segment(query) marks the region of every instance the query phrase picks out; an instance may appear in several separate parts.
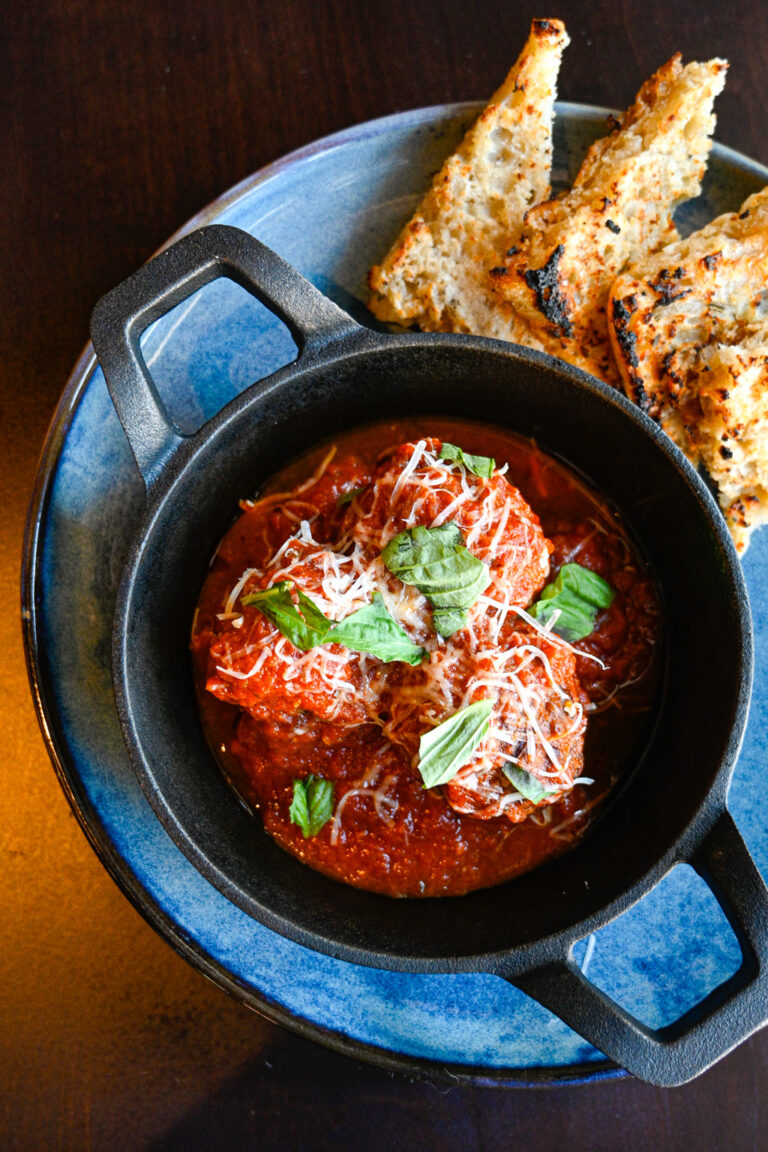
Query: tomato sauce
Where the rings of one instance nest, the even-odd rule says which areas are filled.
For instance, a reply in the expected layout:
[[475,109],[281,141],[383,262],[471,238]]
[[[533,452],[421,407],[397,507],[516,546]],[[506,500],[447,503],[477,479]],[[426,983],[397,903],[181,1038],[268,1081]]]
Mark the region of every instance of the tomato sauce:
[[[201,595],[192,638],[197,691],[204,728],[216,759],[244,803],[260,818],[267,832],[284,848],[314,868],[345,883],[394,896],[458,895],[517,876],[564,852],[582,836],[624,771],[635,761],[649,732],[661,665],[658,599],[653,580],[613,510],[575,473],[525,439],[489,426],[443,418],[383,422],[336,437],[334,458],[321,467],[329,446],[324,444],[280,472],[236,521],[218,550]],[[222,638],[220,619],[231,616],[232,590],[248,569],[257,575],[283,547],[301,564],[301,545],[291,539],[303,517],[311,517],[313,539],[322,540],[334,532],[347,504],[369,483],[378,463],[401,445],[427,435],[508,465],[507,477],[535,512],[548,545],[551,582],[561,565],[575,561],[606,579],[616,593],[611,606],[599,614],[593,634],[576,644],[575,673],[588,717],[580,781],[553,803],[520,809],[526,818],[479,817],[451,807],[446,788],[425,788],[407,748],[386,737],[387,723],[372,722],[366,700],[370,662],[347,662],[343,692],[316,680],[298,664],[289,686],[266,665],[258,678],[247,677],[248,658],[232,650],[233,679],[219,677],[212,695],[210,672],[229,642],[249,652],[247,641],[269,626],[257,613]],[[334,813],[317,834],[308,836],[289,817],[294,781],[313,775],[334,782]],[[383,674],[389,687],[415,674],[402,664],[385,664]],[[309,555],[301,583],[306,591],[322,587]],[[367,511],[363,494],[358,511]]]

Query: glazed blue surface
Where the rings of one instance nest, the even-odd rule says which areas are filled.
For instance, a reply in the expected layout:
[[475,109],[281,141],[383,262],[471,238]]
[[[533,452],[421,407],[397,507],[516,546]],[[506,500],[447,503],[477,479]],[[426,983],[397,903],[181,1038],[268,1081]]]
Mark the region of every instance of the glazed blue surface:
[[[38,646],[49,694],[47,709],[58,736],[64,773],[111,845],[113,871],[140,888],[186,937],[192,957],[202,957],[243,985],[244,998],[274,1007],[315,1028],[362,1043],[377,1052],[471,1067],[483,1072],[594,1066],[603,1057],[551,1014],[499,979],[481,976],[415,976],[360,968],[303,949],[254,922],[202,879],[161,827],[139,788],[122,741],[111,689],[110,636],[114,602],[123,562],[143,504],[143,489],[100,371],[78,368],[58,417],[64,441],[48,462],[51,483],[41,525],[38,573]],[[189,226],[218,221],[244,227],[287,259],[329,296],[364,321],[365,271],[382,253],[467,121],[467,109],[430,109],[362,126],[288,158],[229,194]],[[680,865],[641,903],[580,946],[580,962],[592,980],[652,1027],[672,1021],[735,971],[740,961],[739,947],[711,893],[690,868]],[[295,347],[284,326],[236,285],[218,280],[162,319],[144,336],[143,353],[171,413],[185,431],[195,429],[244,388],[295,357]],[[768,677],[758,674],[747,735],[731,789],[730,808],[762,872],[768,876],[768,839],[759,798],[765,787]],[[683,224],[692,225],[733,207],[766,181],[766,172],[720,149],[714,155],[704,197],[689,208]],[[556,176],[561,181],[573,173],[588,142],[601,131],[602,115],[562,105],[556,137]],[[756,535],[744,563],[755,619],[757,669],[767,667],[768,621],[760,594],[768,567],[768,530]]]

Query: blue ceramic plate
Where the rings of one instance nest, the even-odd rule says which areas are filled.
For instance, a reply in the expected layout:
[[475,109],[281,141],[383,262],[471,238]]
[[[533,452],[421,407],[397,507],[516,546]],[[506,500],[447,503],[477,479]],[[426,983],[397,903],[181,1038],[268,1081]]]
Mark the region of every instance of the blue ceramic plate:
[[[111,688],[110,633],[119,575],[142,507],[143,488],[90,346],[75,368],[53,421],[32,501],[25,554],[24,611],[29,663],[40,719],[61,782],[94,848],[122,889],[165,939],[213,980],[265,1015],[331,1047],[386,1066],[441,1078],[468,1077],[481,1082],[521,1083],[562,1081],[617,1074],[614,1066],[552,1015],[499,978],[473,975],[408,975],[353,966],[303,949],[256,923],[207,883],[169,839],[141,792],[122,741]],[[245,181],[189,223],[184,232],[216,220],[245,228],[286,258],[326,294],[365,323],[365,271],[381,255],[478,108],[464,105],[420,110],[357,126],[293,154]],[[592,980],[653,1028],[671,1022],[733,973],[740,963],[740,950],[713,896],[690,868],[679,865],[642,903],[581,944],[581,964]],[[244,388],[294,358],[294,345],[281,323],[232,282],[219,279],[168,314],[144,335],[143,352],[167,406],[183,430],[193,430]],[[759,866],[768,875],[768,835],[759,798],[766,788],[762,754],[768,723],[768,677],[758,675],[748,733],[732,787],[730,807]],[[698,226],[768,183],[768,171],[726,149],[715,147],[703,196],[686,207],[680,227]],[[570,181],[588,144],[604,131],[605,111],[560,104],[555,137],[555,184]],[[757,593],[768,571],[768,532],[758,533],[744,561],[755,617],[757,668],[768,648],[766,608]]]

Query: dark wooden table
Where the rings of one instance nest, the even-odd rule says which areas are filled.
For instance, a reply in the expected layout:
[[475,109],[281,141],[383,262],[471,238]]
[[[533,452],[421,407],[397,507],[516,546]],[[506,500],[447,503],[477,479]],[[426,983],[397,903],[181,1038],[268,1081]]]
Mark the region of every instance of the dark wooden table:
[[718,140],[768,163],[768,7],[744,0],[724,4],[649,0],[644,3],[562,0],[556,12],[506,0],[386,0],[238,0],[5,0],[0,44],[3,153],[0,189],[3,300],[0,308],[4,513],[0,521],[3,619],[0,705],[7,803],[0,823],[2,974],[0,981],[0,1147],[21,1150],[344,1149],[433,1148],[442,1152],[518,1148],[719,1150],[768,1148],[768,1033],[756,1036],[696,1081],[678,1090],[659,1090],[628,1079],[545,1090],[433,1085],[348,1059],[297,1037],[251,1013],[188,966],[148,927],[104,872],[67,807],[47,758],[27,687],[18,620],[18,567],[24,518],[40,445],[60,392],[87,338],[89,314],[96,299],[135,268],[202,206],[259,167],[318,137],[364,120],[408,108],[487,96],[512,63],[533,15],[564,17],[572,37],[560,83],[560,98],[624,107],[645,77],[678,48],[687,59],[721,55],[732,61],[726,93],[718,100]]

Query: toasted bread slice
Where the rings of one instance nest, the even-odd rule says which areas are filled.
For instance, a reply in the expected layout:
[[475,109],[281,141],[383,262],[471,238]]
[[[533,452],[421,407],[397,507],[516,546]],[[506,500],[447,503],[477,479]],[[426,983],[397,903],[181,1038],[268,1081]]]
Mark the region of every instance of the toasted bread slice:
[[562,22],[555,20],[535,20],[521,56],[457,150],[445,163],[411,220],[407,223],[381,265],[374,267],[368,276],[372,295],[369,306],[378,319],[416,325],[425,330],[473,333],[519,341],[526,328],[507,307],[494,301],[487,273],[510,236],[518,230],[525,212],[548,194],[552,153],[552,123],[556,84],[562,52],[569,40]]
[[746,550],[752,530],[768,521],[768,321],[759,332],[754,332],[738,346],[715,346],[707,364],[709,371],[702,373],[699,395],[702,417],[694,441],[694,446],[718,490],[718,499],[738,551],[742,553]]
[[616,276],[631,262],[678,237],[671,217],[675,206],[699,192],[714,129],[713,101],[724,85],[727,64],[721,60],[683,65],[677,54],[642,86],[636,100],[613,131],[590,148],[569,194],[540,204],[528,211],[519,237],[491,274],[498,294],[529,324],[548,351],[585,367],[612,383],[619,383],[610,353],[605,309],[609,289]]
[[611,337],[627,395],[655,419],[695,463],[703,463],[718,487],[720,503],[738,547],[743,552],[751,529],[768,518],[768,188],[750,197],[737,212],[721,216],[694,234],[639,262],[616,280],[610,294]]

